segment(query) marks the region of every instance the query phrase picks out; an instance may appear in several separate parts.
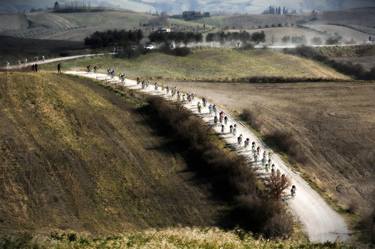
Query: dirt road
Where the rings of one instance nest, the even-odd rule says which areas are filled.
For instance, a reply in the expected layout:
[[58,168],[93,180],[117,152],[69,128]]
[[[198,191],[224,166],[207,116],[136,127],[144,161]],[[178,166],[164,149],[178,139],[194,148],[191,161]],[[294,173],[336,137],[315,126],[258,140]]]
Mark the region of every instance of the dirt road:
[[[277,154],[273,153],[272,162],[280,171],[291,179],[292,184],[296,186],[297,192],[296,196],[287,198],[287,203],[293,213],[299,220],[302,224],[310,240],[314,242],[337,241],[335,240],[344,241],[349,238],[349,230],[343,218],[329,206],[321,196],[296,172],[289,168],[283,160]],[[271,150],[245,125],[239,121],[234,119],[230,114],[223,110],[228,117],[228,124],[224,133],[221,133],[221,127],[217,126],[214,127],[215,131],[220,134],[227,143],[233,144],[239,153],[247,157],[258,165],[260,163],[254,161],[254,155],[252,149],[246,149],[242,146],[237,146],[237,138],[241,133],[245,139],[249,137],[251,142],[256,142],[256,146],[260,146],[261,150],[259,155],[263,155],[263,151],[270,152]],[[147,89],[142,90],[133,80],[126,80],[124,85],[129,88],[133,89],[137,89],[151,95],[158,95],[175,102],[177,97],[173,98],[164,91],[159,90],[155,90],[154,86],[150,85]],[[206,123],[213,124],[213,115],[208,114],[208,108],[202,108],[202,113],[198,114],[197,103],[202,100],[197,98],[192,102],[184,106],[200,116]],[[97,74],[74,71],[68,71],[67,74],[74,75],[96,79],[109,81],[114,84],[122,84],[117,77],[111,80],[104,74]],[[229,124],[237,124],[237,136],[229,134]],[[267,173],[264,168],[260,166],[260,171]],[[220,107],[217,112],[221,112]]]
[[64,61],[71,60],[88,57],[101,56],[108,54],[109,53],[100,53],[98,54],[93,54],[79,55],[63,57],[60,57],[49,59],[35,61],[31,61],[26,63],[24,63],[17,65],[10,65],[5,67],[1,67],[0,69],[5,70],[13,70],[20,69],[32,66],[33,64],[37,64],[39,65],[51,63]]

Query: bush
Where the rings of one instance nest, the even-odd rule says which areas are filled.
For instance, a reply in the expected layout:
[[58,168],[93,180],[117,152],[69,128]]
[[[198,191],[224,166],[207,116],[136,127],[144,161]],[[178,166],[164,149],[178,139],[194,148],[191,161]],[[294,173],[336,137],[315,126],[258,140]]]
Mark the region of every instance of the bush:
[[302,46],[295,49],[286,49],[285,52],[318,61],[327,65],[344,74],[346,74],[360,80],[375,80],[375,67],[368,72],[360,64],[344,63],[339,62],[332,60],[325,56],[321,54],[313,48]]
[[176,49],[172,50],[174,55],[177,56],[181,56],[183,57],[188,55],[191,54],[191,49],[187,47],[177,47],[179,48],[174,48]]
[[67,238],[69,242],[73,242],[77,240],[77,235],[74,233],[69,233],[67,236]]
[[192,53],[191,49],[187,47],[178,47],[173,49],[166,43],[167,44],[163,44],[160,48],[160,51],[166,54],[183,57],[188,55]]
[[292,217],[289,216],[284,208],[281,203],[276,201],[262,198],[258,198],[254,196],[241,196],[236,199],[236,207],[232,211],[231,215],[231,219],[237,223],[241,228],[254,231],[254,227],[260,229],[254,232],[260,233],[267,237],[287,237],[293,230],[293,226]]
[[244,109],[246,110],[243,110],[239,117],[240,117],[240,119],[247,123],[253,128],[258,131],[260,131],[262,126],[260,121],[258,120],[257,119],[255,115],[248,109]]
[[286,154],[293,160],[300,163],[305,163],[307,159],[303,152],[302,148],[299,143],[295,140],[291,134],[284,132],[277,131],[272,133],[264,135],[264,141],[265,143],[273,148],[278,151]]
[[[239,225],[244,228],[256,232],[264,233],[265,229],[265,225],[270,223],[273,217],[283,213],[279,208],[280,202],[269,199],[267,194],[257,187],[257,180],[254,171],[248,165],[244,158],[236,154],[227,152],[218,147],[212,140],[210,136],[210,128],[200,119],[187,110],[182,106],[178,104],[172,104],[158,97],[149,97],[148,102],[147,111],[152,118],[153,123],[162,124],[158,128],[168,134],[179,147],[186,153],[186,157],[190,166],[198,173],[210,181],[217,196],[234,204],[235,208],[230,212],[229,217],[226,221],[230,221],[233,224],[227,223],[233,227]],[[274,229],[285,230],[281,228]]]
[[321,45],[323,42],[321,38],[319,37],[313,37],[311,41],[313,43],[311,44],[317,45]]
[[375,209],[373,209],[372,212],[369,213],[364,215],[358,225],[358,227],[362,232],[362,239],[372,244],[375,244]]
[[342,37],[338,35],[334,35],[336,36],[330,37],[326,40],[326,44],[329,45],[333,45],[338,44],[342,41]]

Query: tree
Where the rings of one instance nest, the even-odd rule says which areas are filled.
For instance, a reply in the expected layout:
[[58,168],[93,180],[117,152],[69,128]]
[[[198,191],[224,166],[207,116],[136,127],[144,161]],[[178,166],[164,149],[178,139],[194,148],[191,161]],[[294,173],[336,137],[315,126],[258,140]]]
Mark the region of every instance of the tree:
[[260,31],[262,32],[256,32],[251,35],[251,37],[252,41],[258,44],[258,43],[265,42],[265,37],[266,39],[264,31]]
[[323,42],[321,38],[319,37],[313,37],[312,39],[312,43],[315,45],[321,45]]
[[291,39],[291,37],[289,36],[285,36],[282,38],[282,42],[285,43],[289,43]]
[[290,182],[288,178],[278,170],[272,170],[270,175],[265,181],[265,185],[271,198],[273,198],[277,200],[281,199],[282,194],[284,190],[285,190],[290,186]]
[[60,6],[58,1],[57,0],[54,4],[54,10],[56,11],[60,9]]

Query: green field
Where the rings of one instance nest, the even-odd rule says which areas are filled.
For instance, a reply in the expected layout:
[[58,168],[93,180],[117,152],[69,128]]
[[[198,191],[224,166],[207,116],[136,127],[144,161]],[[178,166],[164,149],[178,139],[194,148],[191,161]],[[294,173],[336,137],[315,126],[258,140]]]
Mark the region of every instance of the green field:
[[[73,69],[84,70],[87,65],[97,65],[103,73],[108,67],[114,67],[117,72],[125,72],[131,78],[139,77],[153,79],[157,79],[185,81],[234,81],[241,78],[252,77],[291,77],[304,79],[306,78],[347,79],[348,77],[341,74],[328,67],[316,62],[294,56],[268,50],[245,50],[223,49],[195,49],[193,53],[185,57],[178,57],[157,52],[152,52],[134,59],[127,59],[113,58],[109,56],[68,61],[63,63],[64,70]],[[54,70],[57,65],[54,64],[43,66],[48,70]]]

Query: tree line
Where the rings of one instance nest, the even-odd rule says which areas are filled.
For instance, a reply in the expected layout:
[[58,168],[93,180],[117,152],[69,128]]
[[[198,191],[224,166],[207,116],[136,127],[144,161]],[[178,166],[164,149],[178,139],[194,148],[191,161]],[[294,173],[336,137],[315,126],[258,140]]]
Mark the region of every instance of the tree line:
[[100,48],[104,48],[112,46],[128,47],[131,45],[139,45],[141,41],[144,37],[142,30],[110,30],[102,32],[96,32],[84,39],[85,45],[89,46],[94,49]]
[[156,31],[151,33],[148,37],[151,42],[160,43],[169,43],[173,42],[178,43],[182,43],[186,45],[189,43],[193,43],[193,42],[197,43],[203,41],[203,36],[201,33],[189,32],[164,32]]
[[240,41],[244,43],[253,42],[257,44],[264,42],[266,37],[264,32],[263,31],[259,32],[251,33],[244,31],[241,32],[223,32],[209,33],[206,38],[207,43],[208,42],[218,42],[222,43],[232,41]]
[[361,80],[375,80],[375,67],[368,71],[364,69],[363,65],[358,64],[354,64],[350,62],[342,63],[344,62],[339,62],[328,57],[320,53],[313,48],[304,46],[302,46],[295,49],[285,49],[285,52],[307,58],[315,60],[325,64],[333,68],[339,72],[344,74],[349,75],[356,79]]
[[[126,48],[140,45],[140,44],[144,37],[142,30],[110,30],[102,32],[96,32],[85,39],[85,45],[86,45],[94,49],[116,46]],[[196,43],[204,41],[202,33],[192,32],[166,32],[154,31],[147,36],[150,42],[161,44],[169,44],[173,43],[186,45],[190,43]],[[245,31],[240,32],[225,32],[209,33],[206,37],[206,42],[212,42],[214,41],[222,43],[230,41],[240,41],[244,43],[250,43],[252,42],[257,44],[265,41],[265,32],[261,32],[249,33]]]

